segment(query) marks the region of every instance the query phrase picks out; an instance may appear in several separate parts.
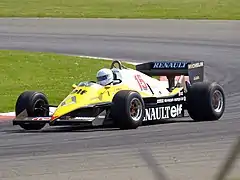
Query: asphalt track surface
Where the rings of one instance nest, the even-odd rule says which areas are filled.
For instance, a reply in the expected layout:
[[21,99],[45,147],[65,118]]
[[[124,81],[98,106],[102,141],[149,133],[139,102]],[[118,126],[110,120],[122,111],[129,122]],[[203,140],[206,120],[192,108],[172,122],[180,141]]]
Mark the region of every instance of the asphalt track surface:
[[[183,59],[204,60],[206,65],[205,76],[210,81],[214,80],[222,84],[226,92],[226,111],[221,120],[213,122],[192,122],[187,116],[174,123],[165,123],[157,125],[141,127],[135,130],[126,131],[99,129],[94,130],[88,129],[52,128],[46,127],[42,132],[24,132],[18,127],[12,127],[10,122],[0,123],[0,179],[22,180],[37,179],[51,180],[82,179],[116,179],[149,180],[162,175],[159,171],[162,167],[169,178],[178,180],[187,179],[212,179],[218,168],[225,158],[229,150],[239,135],[240,123],[239,119],[240,111],[239,103],[240,99],[240,70],[240,21],[203,21],[151,20],[92,20],[30,19],[26,20],[20,19],[0,19],[0,49],[21,49],[35,51],[44,51],[78,55],[96,56],[132,60],[138,62],[165,59]],[[230,174],[232,176],[239,176],[239,162]]]

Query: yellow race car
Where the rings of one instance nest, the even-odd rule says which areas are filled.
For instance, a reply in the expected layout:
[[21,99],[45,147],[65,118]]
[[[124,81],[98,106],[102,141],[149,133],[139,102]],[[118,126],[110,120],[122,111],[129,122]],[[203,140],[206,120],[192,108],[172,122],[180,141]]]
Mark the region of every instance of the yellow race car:
[[[72,86],[73,89],[67,97],[57,106],[51,106],[48,101],[46,95],[40,92],[28,91],[21,93],[17,100],[15,107],[16,117],[13,121],[13,125],[18,125],[26,130],[41,130],[47,123],[51,126],[74,125],[100,126],[104,126],[108,125],[122,129],[134,129],[145,123],[156,122],[163,120],[181,117],[187,112],[192,119],[196,121],[216,120],[220,119],[224,112],[225,108],[225,98],[223,88],[215,82],[212,83],[203,81],[204,77],[204,61],[164,61],[148,62],[136,65],[136,69],[127,68],[119,61],[112,61],[110,69],[114,76],[113,82],[111,84],[104,86],[94,81],[81,82]],[[158,78],[164,75],[168,81],[163,81]],[[54,112],[50,113],[51,107],[55,107]]]

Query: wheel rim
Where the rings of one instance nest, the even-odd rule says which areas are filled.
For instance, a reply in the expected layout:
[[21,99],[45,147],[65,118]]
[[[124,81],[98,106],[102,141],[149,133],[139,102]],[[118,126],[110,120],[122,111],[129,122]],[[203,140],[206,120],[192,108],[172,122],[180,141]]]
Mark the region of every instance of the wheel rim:
[[40,99],[41,100],[37,100],[34,107],[34,115],[37,116],[46,116],[46,110],[42,107],[46,104],[44,100]]
[[222,110],[224,101],[223,94],[218,90],[217,90],[213,93],[212,100],[212,105],[214,109],[215,112],[220,113]]
[[141,101],[139,99],[135,98],[131,100],[130,105],[130,114],[131,118],[135,121],[139,121],[142,115],[142,110],[143,112],[142,107],[143,107]]

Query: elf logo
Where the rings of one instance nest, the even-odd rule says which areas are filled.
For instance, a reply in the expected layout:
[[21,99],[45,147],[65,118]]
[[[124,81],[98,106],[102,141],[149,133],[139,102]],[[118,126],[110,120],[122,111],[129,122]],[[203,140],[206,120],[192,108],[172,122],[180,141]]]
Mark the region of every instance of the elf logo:
[[182,112],[183,111],[182,104],[177,104],[177,105],[161,107],[151,108],[145,109],[145,116],[143,121],[156,120],[166,119],[170,118],[174,118],[180,115]]

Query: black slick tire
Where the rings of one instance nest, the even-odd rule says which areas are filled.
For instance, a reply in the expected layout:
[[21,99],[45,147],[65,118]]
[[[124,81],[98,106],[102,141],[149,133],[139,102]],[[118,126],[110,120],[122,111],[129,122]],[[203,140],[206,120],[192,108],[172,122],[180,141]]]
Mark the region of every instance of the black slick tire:
[[[45,109],[41,108],[42,106],[49,105],[46,95],[40,92],[30,91],[24,91],[18,98],[15,107],[16,116],[17,116],[22,112],[23,112],[25,109],[29,117],[44,117],[49,116],[49,111],[48,107],[45,107]],[[26,130],[38,130],[42,129],[45,125],[45,123],[29,123],[27,124],[23,123],[25,124],[20,124],[19,126]]]
[[210,121],[219,120],[222,116],[224,112],[225,108],[225,97],[223,88],[218,84],[214,82],[215,83],[205,82],[198,82],[193,84],[192,84],[190,88],[188,89],[187,98],[187,107],[189,115],[194,121]]
[[121,129],[135,129],[139,127],[141,125],[145,115],[145,111],[144,102],[142,98],[139,93],[134,91],[128,90],[123,90],[116,93],[113,99],[113,104],[111,108],[111,115],[117,127]]

